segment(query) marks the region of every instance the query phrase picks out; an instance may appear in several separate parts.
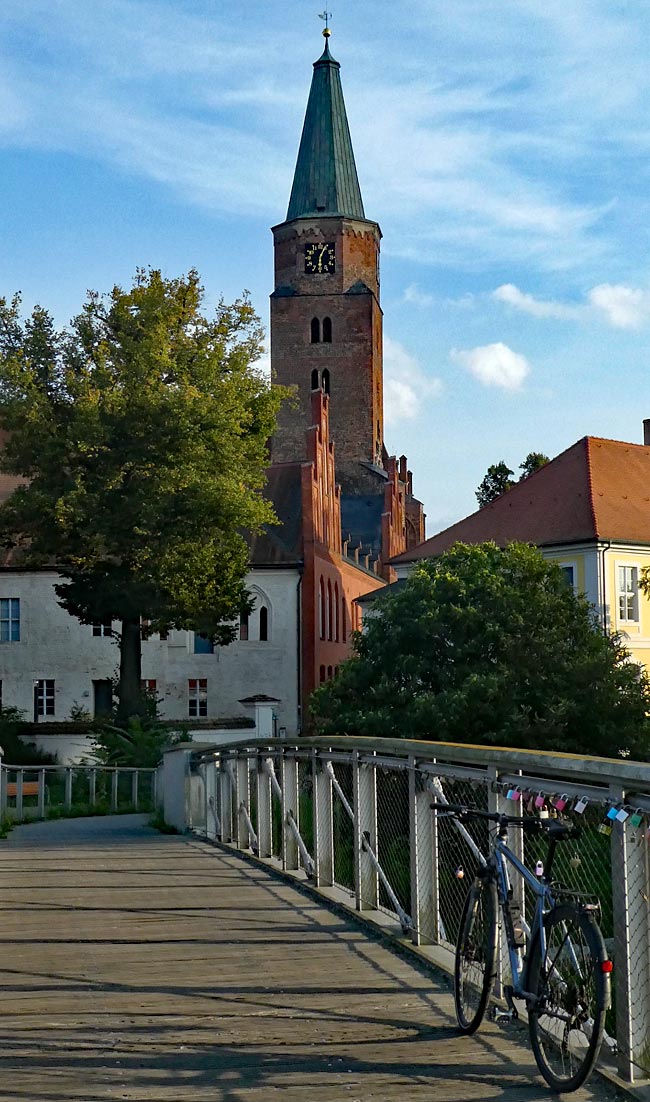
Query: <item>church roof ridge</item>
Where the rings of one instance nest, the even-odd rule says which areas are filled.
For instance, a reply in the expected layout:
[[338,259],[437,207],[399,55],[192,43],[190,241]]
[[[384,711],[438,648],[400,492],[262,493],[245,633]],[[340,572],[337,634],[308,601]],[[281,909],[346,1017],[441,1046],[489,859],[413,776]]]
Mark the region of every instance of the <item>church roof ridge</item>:
[[325,37],[325,49],[313,66],[314,71],[305,116],[287,215],[287,221],[307,216],[340,215],[366,220],[354,156],[340,77],[340,64],[332,56],[329,49],[329,38]]

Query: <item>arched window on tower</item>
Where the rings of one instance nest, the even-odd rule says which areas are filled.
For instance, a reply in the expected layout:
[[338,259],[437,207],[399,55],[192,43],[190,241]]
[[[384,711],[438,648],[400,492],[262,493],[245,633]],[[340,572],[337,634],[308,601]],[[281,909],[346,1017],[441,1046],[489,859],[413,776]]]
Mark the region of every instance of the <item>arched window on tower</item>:
[[333,635],[333,598],[331,582],[332,581],[328,580],[327,587],[327,637],[331,642]]
[[320,386],[319,373],[317,369],[313,369],[311,373],[311,390],[318,390]]
[[347,614],[345,597],[343,595],[341,605],[342,629],[342,641],[345,642],[347,641]]
[[338,582],[336,583],[334,593],[334,637],[336,642],[339,642],[340,638],[340,615],[339,592]]
[[322,378],[322,388],[325,394],[330,395],[330,375],[329,371],[326,367],[322,373],[321,380]]
[[332,322],[330,317],[325,317],[323,320],[322,335],[322,339],[324,343],[332,343]]
[[320,343],[321,339],[321,331],[320,320],[314,316],[311,321],[311,343]]
[[261,606],[259,612],[259,637],[260,641],[268,641],[268,608],[265,606]]

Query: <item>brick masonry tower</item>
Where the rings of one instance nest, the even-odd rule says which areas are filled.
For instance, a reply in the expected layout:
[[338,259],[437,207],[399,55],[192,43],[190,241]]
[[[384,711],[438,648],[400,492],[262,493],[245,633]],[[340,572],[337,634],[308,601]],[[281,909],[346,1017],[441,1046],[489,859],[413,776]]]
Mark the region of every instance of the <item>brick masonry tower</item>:
[[314,70],[286,221],[273,228],[275,255],[275,288],[271,298],[271,360],[276,382],[297,388],[297,405],[284,407],[273,443],[273,462],[292,461],[303,447],[305,427],[309,422],[311,390],[321,387],[330,397],[330,432],[336,444],[337,476],[345,493],[376,492],[376,471],[383,468],[382,314],[379,303],[379,225],[365,217],[339,75],[340,64],[330,54],[327,29],[325,49]]

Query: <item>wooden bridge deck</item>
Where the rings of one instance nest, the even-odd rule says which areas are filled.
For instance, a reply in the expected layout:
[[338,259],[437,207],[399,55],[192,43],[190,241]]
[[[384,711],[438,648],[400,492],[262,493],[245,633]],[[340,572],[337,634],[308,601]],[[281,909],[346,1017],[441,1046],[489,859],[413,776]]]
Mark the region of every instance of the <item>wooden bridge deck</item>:
[[[492,1024],[475,1038],[460,1038],[454,1030],[452,1001],[445,981],[423,973],[348,922],[260,868],[192,839],[158,835],[140,816],[34,824],[16,829],[0,846],[0,875],[2,1016],[0,1020],[0,1102],[101,1102],[118,1099],[164,1102],[443,1102],[534,1102],[551,1097],[537,1073],[528,1048]],[[572,1097],[600,1102],[618,1097],[613,1087],[598,1081]]]

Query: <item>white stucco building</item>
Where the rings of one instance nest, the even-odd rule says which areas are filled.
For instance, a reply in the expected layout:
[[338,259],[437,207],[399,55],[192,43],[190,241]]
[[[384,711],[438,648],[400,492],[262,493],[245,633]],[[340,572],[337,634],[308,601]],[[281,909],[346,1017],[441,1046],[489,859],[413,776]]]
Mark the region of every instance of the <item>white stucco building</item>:
[[[277,727],[295,735],[298,722],[299,664],[296,627],[299,613],[299,570],[257,569],[249,573],[246,586],[255,600],[254,611],[240,625],[238,639],[228,647],[212,647],[208,641],[188,631],[171,631],[165,639],[155,634],[142,642],[142,681],[159,699],[159,713],[162,719],[221,721],[238,717],[253,718],[253,707],[241,701],[260,694],[277,699]],[[55,572],[0,569],[0,688],[3,707],[16,706],[28,720],[44,724],[67,720],[76,704],[94,715],[106,710],[110,699],[110,680],[116,676],[119,663],[118,647],[109,625],[82,625],[59,605],[53,587],[60,579]]]

